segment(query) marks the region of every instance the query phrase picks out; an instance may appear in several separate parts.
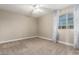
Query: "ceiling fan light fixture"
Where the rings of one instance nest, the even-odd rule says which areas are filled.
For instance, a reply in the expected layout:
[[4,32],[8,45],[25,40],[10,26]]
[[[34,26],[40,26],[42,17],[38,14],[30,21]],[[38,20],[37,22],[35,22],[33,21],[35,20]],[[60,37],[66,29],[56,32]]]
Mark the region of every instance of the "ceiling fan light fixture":
[[39,8],[40,6],[41,5],[36,5],[37,6],[34,8]]
[[40,5],[36,4],[32,6],[34,7],[33,8],[37,9],[38,7],[39,9]]

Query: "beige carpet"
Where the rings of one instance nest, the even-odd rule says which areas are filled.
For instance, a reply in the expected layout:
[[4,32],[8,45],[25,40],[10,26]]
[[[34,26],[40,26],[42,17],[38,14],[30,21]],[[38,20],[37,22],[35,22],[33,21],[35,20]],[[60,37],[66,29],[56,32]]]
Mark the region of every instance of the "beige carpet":
[[79,50],[75,49],[72,47],[57,43],[55,43],[51,41],[43,39],[37,38],[34,38],[30,39],[26,39],[18,41],[8,43],[2,44],[0,44],[0,54],[3,55],[66,55],[79,54]]

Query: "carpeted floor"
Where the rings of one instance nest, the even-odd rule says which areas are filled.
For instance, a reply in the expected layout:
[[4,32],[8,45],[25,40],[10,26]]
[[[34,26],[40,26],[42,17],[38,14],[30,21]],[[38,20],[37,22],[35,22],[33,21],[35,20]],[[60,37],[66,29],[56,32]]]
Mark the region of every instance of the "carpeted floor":
[[26,39],[13,42],[2,44],[0,44],[0,54],[3,55],[66,55],[79,54],[79,50],[75,49],[72,47],[57,43],[55,43],[51,41],[43,39],[37,38],[33,38],[31,39]]

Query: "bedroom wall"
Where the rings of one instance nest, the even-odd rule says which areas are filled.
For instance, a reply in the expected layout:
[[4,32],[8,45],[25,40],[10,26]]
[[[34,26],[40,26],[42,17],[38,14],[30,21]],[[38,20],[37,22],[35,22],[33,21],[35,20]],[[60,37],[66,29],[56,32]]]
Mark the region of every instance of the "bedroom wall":
[[33,17],[28,17],[26,16],[13,13],[4,11],[0,11],[0,42],[5,41],[16,39],[20,38],[29,37],[36,36],[37,32],[37,26],[36,23],[37,25],[36,19],[32,18]]
[[52,23],[53,18],[52,14],[47,15],[43,16],[38,19],[38,36],[44,37],[50,39],[52,38],[52,27],[53,21]]

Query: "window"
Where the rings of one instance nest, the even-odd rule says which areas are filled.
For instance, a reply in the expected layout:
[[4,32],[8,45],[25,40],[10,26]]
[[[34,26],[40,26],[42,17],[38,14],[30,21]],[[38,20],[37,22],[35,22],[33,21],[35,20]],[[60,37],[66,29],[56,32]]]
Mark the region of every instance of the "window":
[[59,24],[58,28],[60,29],[64,29],[68,28],[69,29],[73,29],[73,14],[71,13],[67,14],[66,14],[59,16]]
[[59,29],[65,29],[66,27],[66,15],[61,15],[63,16],[59,16]]
[[68,15],[68,28],[71,29],[73,28],[73,14],[71,13],[69,14]]

